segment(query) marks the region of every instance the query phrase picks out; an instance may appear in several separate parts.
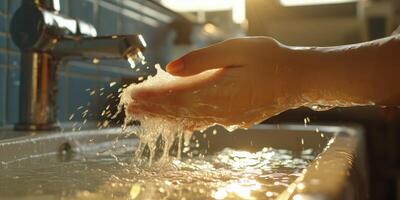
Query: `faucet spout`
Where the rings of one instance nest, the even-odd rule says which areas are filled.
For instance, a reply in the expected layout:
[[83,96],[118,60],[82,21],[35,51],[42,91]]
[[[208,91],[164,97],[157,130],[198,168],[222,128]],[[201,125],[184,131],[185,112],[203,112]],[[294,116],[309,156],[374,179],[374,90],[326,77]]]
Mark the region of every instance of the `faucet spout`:
[[129,35],[89,37],[65,38],[56,43],[54,47],[51,51],[53,56],[57,59],[90,59],[94,58],[117,59],[128,59],[133,56],[137,55],[139,53],[144,51],[146,47],[146,42],[140,34],[138,35]]
[[50,130],[58,128],[57,115],[57,67],[60,60],[106,58],[108,59],[113,58],[126,59],[133,65],[135,60],[143,59],[142,51],[147,47],[142,35],[98,36],[94,26],[80,20],[61,15],[59,12],[59,0],[23,0],[21,5],[14,14],[11,21],[10,30],[13,41],[19,48],[21,52],[21,71],[19,113],[19,121],[15,126],[15,130]]

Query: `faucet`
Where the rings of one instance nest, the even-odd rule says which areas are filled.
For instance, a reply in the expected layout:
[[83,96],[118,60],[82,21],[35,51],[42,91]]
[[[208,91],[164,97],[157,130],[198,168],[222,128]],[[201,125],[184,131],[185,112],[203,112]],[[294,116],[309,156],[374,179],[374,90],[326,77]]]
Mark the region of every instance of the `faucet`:
[[97,36],[97,32],[94,26],[81,20],[68,17],[60,14],[60,4],[59,0],[23,0],[20,6],[14,14],[11,21],[10,30],[12,39],[21,52],[21,71],[20,90],[19,113],[19,121],[14,127],[15,130],[29,130],[33,131],[42,130],[50,130],[59,129],[57,121],[57,80],[56,73],[58,64],[63,60],[80,59],[91,59],[114,58],[126,59],[131,62],[142,57],[141,52],[145,50],[146,45],[145,41],[141,35],[127,35]]

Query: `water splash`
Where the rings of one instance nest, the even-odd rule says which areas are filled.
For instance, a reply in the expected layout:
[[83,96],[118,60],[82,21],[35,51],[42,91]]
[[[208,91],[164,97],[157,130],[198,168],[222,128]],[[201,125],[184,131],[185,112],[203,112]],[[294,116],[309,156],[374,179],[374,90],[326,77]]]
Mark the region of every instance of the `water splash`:
[[[132,160],[130,155],[118,155],[102,156],[95,159],[89,159],[83,162],[79,160],[73,160],[69,162],[59,162],[56,157],[48,156],[33,159],[29,165],[12,164],[7,168],[0,164],[0,169],[5,173],[0,173],[1,184],[0,191],[0,197],[12,199],[77,199],[81,200],[92,199],[192,199],[241,199],[273,199],[286,189],[288,185],[300,176],[299,172],[305,168],[318,152],[298,152],[268,148],[264,148],[254,152],[248,152],[227,148],[201,159],[194,159],[172,160],[167,166],[140,167],[138,163]],[[302,158],[305,156],[311,156],[311,158]]]
[[143,54],[139,49],[137,52],[135,52],[127,54],[127,60],[130,65],[131,68],[134,69],[136,67],[137,63],[141,63],[142,65],[146,64],[146,60],[144,55]]
[[311,108],[311,109],[315,111],[326,111],[331,109],[335,107],[333,106],[318,105],[313,105],[309,107]]
[[[163,147],[158,148],[163,151],[161,158],[157,161],[162,162],[160,163],[169,161],[169,152],[175,140],[179,139],[178,144],[178,157],[181,157],[182,145],[184,146],[183,151],[188,147],[191,135],[191,132],[186,131],[181,122],[171,119],[151,116],[143,114],[133,113],[128,112],[126,108],[134,101],[131,96],[131,92],[138,88],[146,87],[154,85],[164,84],[175,79],[175,78],[161,69],[160,65],[156,65],[157,73],[154,77],[150,76],[140,84],[132,84],[121,91],[120,98],[120,102],[118,106],[118,110],[114,117],[124,110],[125,112],[125,118],[123,128],[124,134],[134,134],[139,137],[140,141],[139,147],[135,153],[135,157],[140,160],[146,148],[148,148],[150,152],[149,159],[149,165],[153,164],[154,158],[157,148],[157,145],[158,138],[162,139]],[[130,125],[138,121],[140,121],[140,126],[134,125]],[[139,82],[146,78],[143,77],[139,77]]]

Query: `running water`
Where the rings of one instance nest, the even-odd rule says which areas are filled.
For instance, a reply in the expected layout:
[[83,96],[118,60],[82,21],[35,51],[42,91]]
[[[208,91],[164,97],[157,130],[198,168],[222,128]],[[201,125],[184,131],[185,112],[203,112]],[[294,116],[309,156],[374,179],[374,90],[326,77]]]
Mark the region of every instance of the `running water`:
[[[148,87],[154,85],[163,85],[178,78],[174,77],[163,71],[159,65],[156,65],[157,73],[154,77],[150,76],[144,82],[137,84],[132,84],[123,90],[120,96],[120,102],[117,114],[125,108],[125,118],[123,128],[123,132],[128,135],[135,134],[140,140],[139,146],[135,153],[135,158],[140,158],[147,146],[150,152],[149,161],[149,166],[153,162],[155,153],[157,149],[157,142],[160,136],[164,144],[163,153],[159,161],[162,162],[167,162],[169,159],[169,151],[176,138],[181,140],[185,139],[184,145],[188,144],[191,136],[191,132],[185,131],[183,124],[171,119],[150,116],[145,114],[131,113],[127,111],[128,105],[134,101],[131,96],[132,92],[139,88]],[[178,157],[180,157],[182,143],[180,140],[179,144]],[[140,122],[140,126],[135,125],[138,120]],[[183,138],[184,132],[186,132],[184,137]]]

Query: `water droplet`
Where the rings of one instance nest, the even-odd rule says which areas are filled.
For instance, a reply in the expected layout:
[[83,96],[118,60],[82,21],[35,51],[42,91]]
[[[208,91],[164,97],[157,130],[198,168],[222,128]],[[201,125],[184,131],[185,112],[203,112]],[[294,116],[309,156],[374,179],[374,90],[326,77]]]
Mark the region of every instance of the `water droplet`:
[[114,86],[115,84],[116,86],[116,82],[114,81],[112,82],[110,82],[109,85],[110,88]]
[[136,66],[134,58],[130,57],[127,59],[129,63],[131,68],[134,69]]
[[266,193],[267,198],[268,197],[272,197],[273,196],[273,192],[269,191],[267,192]]
[[333,108],[333,106],[329,106],[317,105],[312,105],[310,108],[315,111],[325,111],[329,110]]
[[130,199],[132,200],[136,199],[139,195],[141,191],[141,186],[138,184],[133,184],[130,190]]
[[98,58],[93,58],[92,61],[93,64],[97,64],[101,62],[100,61]]

